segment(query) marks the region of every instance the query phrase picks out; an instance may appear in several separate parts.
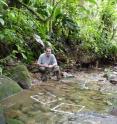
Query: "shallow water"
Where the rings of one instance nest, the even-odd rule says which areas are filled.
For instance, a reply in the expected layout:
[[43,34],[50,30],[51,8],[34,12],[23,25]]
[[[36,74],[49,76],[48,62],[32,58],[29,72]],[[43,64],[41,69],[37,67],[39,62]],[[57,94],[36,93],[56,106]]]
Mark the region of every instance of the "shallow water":
[[[60,82],[49,80],[51,81],[41,83],[41,84],[33,86],[30,90],[25,90],[17,94],[2,101],[1,102],[5,110],[5,116],[7,120],[8,124],[13,124],[14,120],[15,120],[17,124],[21,123],[22,124],[56,124],[66,116],[66,115],[82,111],[83,112],[90,112],[107,113],[111,105],[110,98],[112,98],[113,94],[108,93],[104,93],[100,91],[100,87],[102,87],[102,85],[96,85],[99,83],[95,83],[94,80],[95,78],[97,81],[96,74],[95,76],[93,72],[94,77],[92,81],[92,74],[90,79],[87,74],[83,77],[83,81],[84,80],[88,79],[88,82],[91,84],[87,83],[88,87],[94,86],[93,88],[89,88],[85,87],[84,86],[83,82],[76,78],[72,78],[64,79],[64,80]],[[82,78],[79,75],[80,79]],[[94,88],[97,87],[99,88]]]

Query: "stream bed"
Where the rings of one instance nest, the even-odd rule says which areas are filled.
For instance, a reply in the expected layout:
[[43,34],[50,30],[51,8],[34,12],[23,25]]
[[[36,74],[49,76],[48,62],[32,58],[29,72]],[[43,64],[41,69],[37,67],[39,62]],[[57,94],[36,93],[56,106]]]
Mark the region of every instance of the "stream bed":
[[103,77],[104,73],[103,71],[98,71],[94,70],[92,71],[86,71],[76,72],[73,77],[64,78],[59,81],[50,80],[46,82],[42,82],[36,85],[33,85],[31,89],[27,90],[23,90],[23,91],[15,95],[3,100],[0,102],[4,108],[5,112],[5,117],[7,121],[7,124],[117,124],[117,117],[110,114],[113,107],[117,107],[117,86],[110,83],[107,79]]

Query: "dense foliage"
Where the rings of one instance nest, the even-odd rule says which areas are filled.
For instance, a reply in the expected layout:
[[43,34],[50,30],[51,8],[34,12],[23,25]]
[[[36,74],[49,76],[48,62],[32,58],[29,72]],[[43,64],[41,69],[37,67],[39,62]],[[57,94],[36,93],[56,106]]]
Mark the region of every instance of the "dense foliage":
[[[77,52],[82,51],[89,54],[93,54],[97,58],[105,58],[109,57],[114,58],[117,56],[117,23],[116,25],[117,19],[117,1],[115,0],[57,0],[2,0],[0,2],[0,47],[2,54],[0,52],[0,59],[1,59],[9,55],[15,58],[16,57],[22,59],[22,61],[30,62],[38,56],[42,49],[43,44],[53,47],[54,51],[67,55],[68,51],[73,49]],[[37,40],[40,43],[36,43]]]

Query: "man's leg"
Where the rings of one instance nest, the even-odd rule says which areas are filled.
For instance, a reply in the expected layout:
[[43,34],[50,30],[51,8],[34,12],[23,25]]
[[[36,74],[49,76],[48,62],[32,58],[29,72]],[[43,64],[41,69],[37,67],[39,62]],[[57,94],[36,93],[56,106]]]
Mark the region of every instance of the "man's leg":
[[43,81],[47,81],[47,71],[46,67],[39,67],[39,69],[42,75],[41,76],[41,80]]
[[60,70],[59,66],[54,66],[53,70],[57,78],[57,80],[60,80],[61,76],[60,75]]

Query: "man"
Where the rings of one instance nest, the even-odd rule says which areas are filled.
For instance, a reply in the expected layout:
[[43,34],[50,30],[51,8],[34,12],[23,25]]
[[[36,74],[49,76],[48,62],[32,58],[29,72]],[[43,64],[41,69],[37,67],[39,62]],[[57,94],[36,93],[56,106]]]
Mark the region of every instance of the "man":
[[51,53],[51,48],[46,48],[46,49],[45,53],[44,53],[40,55],[38,60],[37,63],[39,65],[39,69],[42,73],[42,78],[41,76],[42,81],[46,81],[47,79],[48,72],[49,74],[51,70],[52,71],[54,72],[55,75],[56,73],[57,79],[58,81],[60,78],[60,72],[59,67],[57,63],[57,61],[54,55],[54,54]]

